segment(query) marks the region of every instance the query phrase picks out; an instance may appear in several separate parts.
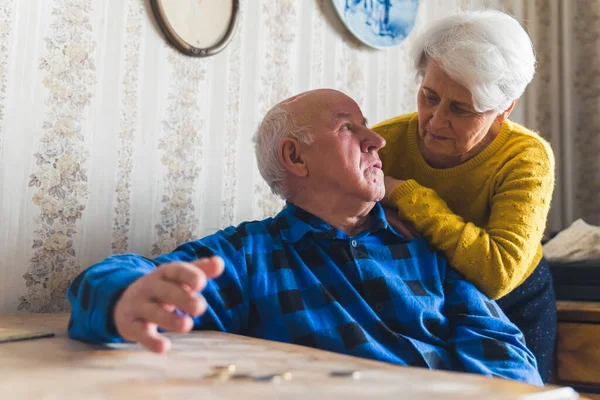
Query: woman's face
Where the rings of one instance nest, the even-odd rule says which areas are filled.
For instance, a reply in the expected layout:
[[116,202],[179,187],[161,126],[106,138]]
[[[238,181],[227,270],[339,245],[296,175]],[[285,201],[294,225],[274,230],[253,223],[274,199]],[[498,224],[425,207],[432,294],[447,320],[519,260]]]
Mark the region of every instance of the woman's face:
[[444,168],[455,166],[465,162],[476,155],[491,143],[499,131],[501,124],[494,124],[497,114],[494,110],[481,113],[475,111],[471,94],[468,89],[450,78],[435,62],[429,62],[418,95],[418,112],[420,147],[424,157],[433,167]]

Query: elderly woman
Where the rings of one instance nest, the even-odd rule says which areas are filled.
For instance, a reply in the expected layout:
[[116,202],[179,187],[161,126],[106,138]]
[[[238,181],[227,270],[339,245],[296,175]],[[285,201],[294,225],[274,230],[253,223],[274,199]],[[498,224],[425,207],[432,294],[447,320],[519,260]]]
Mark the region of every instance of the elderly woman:
[[497,300],[507,315],[524,332],[528,346],[536,356],[540,373],[546,382],[550,379],[556,324],[555,299],[548,266],[543,257],[541,244],[554,184],[554,158],[548,143],[535,133],[507,119],[517,101],[534,76],[535,59],[530,38],[515,18],[498,11],[487,10],[455,14],[436,22],[417,38],[413,54],[417,75],[421,81],[417,102],[418,112],[395,117],[372,128],[387,140],[387,146],[380,151],[386,178],[386,204],[397,211],[397,220],[408,221],[416,231],[447,256],[450,263],[485,294]]

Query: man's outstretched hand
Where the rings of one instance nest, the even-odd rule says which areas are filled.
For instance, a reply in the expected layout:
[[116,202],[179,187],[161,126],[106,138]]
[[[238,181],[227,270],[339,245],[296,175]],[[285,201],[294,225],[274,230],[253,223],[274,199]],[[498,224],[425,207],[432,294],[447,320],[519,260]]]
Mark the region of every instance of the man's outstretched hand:
[[[118,333],[126,340],[138,342],[150,351],[164,354],[171,346],[170,340],[157,332],[158,327],[173,332],[183,333],[188,332],[193,328],[192,316],[198,316],[203,314],[207,308],[206,300],[198,293],[205,288],[208,279],[213,279],[221,275],[224,269],[224,262],[219,256],[197,260],[191,263],[181,262],[162,264],[154,271],[132,283],[125,291],[115,306],[114,313],[114,322]],[[173,312],[176,308],[188,315],[179,315]]]

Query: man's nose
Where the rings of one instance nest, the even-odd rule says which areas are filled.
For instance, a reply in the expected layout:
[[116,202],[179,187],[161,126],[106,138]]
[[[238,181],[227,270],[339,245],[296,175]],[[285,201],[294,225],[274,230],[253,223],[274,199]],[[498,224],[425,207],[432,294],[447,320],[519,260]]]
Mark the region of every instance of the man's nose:
[[377,151],[385,146],[386,142],[384,138],[375,132],[370,129],[365,128],[365,137],[361,143],[363,152]]

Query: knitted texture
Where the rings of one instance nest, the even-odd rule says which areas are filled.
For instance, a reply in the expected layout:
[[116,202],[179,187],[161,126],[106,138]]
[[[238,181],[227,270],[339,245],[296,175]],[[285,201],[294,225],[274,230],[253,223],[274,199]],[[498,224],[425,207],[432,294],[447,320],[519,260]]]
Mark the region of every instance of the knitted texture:
[[380,152],[385,174],[406,181],[394,190],[390,197],[398,209],[400,217],[410,222],[432,245],[445,253],[450,264],[476,285],[483,292],[492,298],[498,299],[520,285],[532,272],[542,257],[541,240],[544,232],[554,186],[554,158],[550,145],[535,133],[511,121],[504,122],[498,135],[490,145],[473,158],[458,166],[445,169],[432,168],[424,159],[418,147],[418,114],[412,113],[387,120],[372,128],[387,140],[387,144]]

